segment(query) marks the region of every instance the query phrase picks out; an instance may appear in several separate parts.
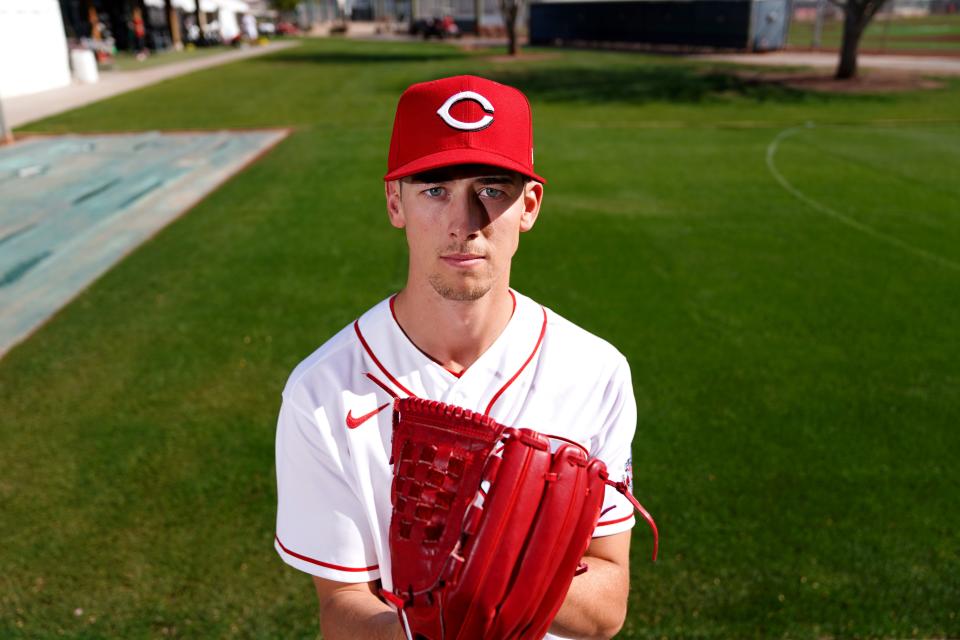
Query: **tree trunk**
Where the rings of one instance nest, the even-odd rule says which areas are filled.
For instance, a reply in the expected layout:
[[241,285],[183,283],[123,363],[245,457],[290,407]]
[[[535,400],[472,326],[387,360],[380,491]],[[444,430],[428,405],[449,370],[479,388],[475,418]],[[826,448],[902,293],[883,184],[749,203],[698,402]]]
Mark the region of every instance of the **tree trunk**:
[[518,53],[518,49],[516,31],[516,25],[512,23],[507,26],[508,46],[508,54],[515,57]]
[[180,31],[179,16],[177,9],[172,6],[172,0],[165,0],[165,7],[168,24],[172,46],[176,50],[182,50],[182,43]]
[[848,2],[845,11],[843,34],[839,63],[835,75],[836,79],[851,79],[857,76],[857,58],[860,39],[865,25],[863,18],[863,6],[854,2]]
[[205,44],[205,35],[204,35],[206,24],[206,18],[204,13],[201,9],[201,0],[195,0],[196,5],[195,16],[196,25],[199,31],[198,36],[198,44]]
[[508,40],[508,51],[509,55],[514,56],[518,55],[519,49],[516,24],[519,11],[519,0],[501,0],[501,12],[504,20],[506,32]]

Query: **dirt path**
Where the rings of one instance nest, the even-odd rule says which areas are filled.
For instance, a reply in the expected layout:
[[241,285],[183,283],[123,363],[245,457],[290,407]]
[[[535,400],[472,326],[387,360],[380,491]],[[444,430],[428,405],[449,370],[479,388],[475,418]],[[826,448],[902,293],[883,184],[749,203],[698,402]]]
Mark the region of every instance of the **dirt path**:
[[[703,54],[688,56],[693,59],[716,61],[762,66],[778,66],[832,68],[837,65],[838,57],[836,53],[802,52],[775,52],[769,53]],[[858,65],[865,69],[875,69],[893,71],[907,71],[932,75],[960,75],[960,58],[938,57],[916,57],[910,56],[861,54],[858,58]]]

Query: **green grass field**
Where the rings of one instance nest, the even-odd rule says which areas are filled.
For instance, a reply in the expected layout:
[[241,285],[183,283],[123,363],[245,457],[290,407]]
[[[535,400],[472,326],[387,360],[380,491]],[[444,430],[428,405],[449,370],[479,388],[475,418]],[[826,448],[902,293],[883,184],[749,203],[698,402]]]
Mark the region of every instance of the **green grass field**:
[[769,638],[957,637],[960,633],[960,469],[960,182],[960,82],[922,93],[862,96],[813,94],[754,83],[675,59],[612,52],[548,51],[549,56],[508,64],[438,45],[366,43],[327,40],[159,84],[32,125],[28,130],[49,132],[280,126],[296,129],[286,141],[109,272],[0,364],[0,638],[316,637],[315,599],[309,578],[285,566],[272,549],[275,502],[273,438],[280,391],[291,369],[324,340],[403,283],[406,257],[402,236],[385,220],[381,181],[396,98],[410,82],[461,72],[483,73],[527,90],[535,109],[537,169],[549,180],[540,222],[523,240],[514,268],[514,286],[617,345],[631,362],[639,413],[634,459],[637,494],[658,520],[662,560],[649,564],[649,533],[636,527],[630,613],[621,637]]
[[[919,51],[941,52],[955,55],[960,52],[960,15],[942,15],[919,17],[898,17],[885,14],[875,17],[862,37],[861,46],[864,50],[897,52],[910,50]],[[813,41],[814,22],[793,20],[790,25],[787,44],[794,47],[810,47]],[[821,46],[825,48],[839,48],[842,38],[842,20],[825,20],[821,36]]]

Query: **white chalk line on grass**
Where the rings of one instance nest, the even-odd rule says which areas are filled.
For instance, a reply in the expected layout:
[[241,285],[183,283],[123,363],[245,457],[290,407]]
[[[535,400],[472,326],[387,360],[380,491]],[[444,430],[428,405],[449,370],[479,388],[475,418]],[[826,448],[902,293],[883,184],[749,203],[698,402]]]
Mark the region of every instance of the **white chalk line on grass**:
[[[639,120],[623,121],[609,120],[601,122],[583,120],[566,124],[569,129],[664,129],[731,130],[778,129],[787,123],[782,120],[741,120],[697,121],[693,122],[682,120]],[[953,118],[938,118],[919,119],[879,119],[848,121],[842,120],[829,121],[829,124],[837,126],[891,128],[901,127],[905,125],[960,125],[960,120]]]
[[934,263],[940,266],[960,272],[960,264],[936,254],[910,244],[875,229],[847,215],[813,199],[791,184],[780,172],[775,165],[774,158],[781,142],[788,137],[796,134],[805,128],[810,129],[812,124],[805,127],[790,127],[780,132],[769,144],[766,151],[766,165],[770,173],[782,188],[809,207],[832,218],[845,225],[877,240]]

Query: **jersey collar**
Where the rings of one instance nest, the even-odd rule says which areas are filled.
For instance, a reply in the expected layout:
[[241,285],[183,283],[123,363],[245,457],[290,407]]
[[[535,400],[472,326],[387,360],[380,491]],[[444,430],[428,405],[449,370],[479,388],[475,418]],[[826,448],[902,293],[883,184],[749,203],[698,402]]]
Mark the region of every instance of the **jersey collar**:
[[446,369],[418,348],[405,334],[392,313],[392,296],[378,304],[356,321],[354,328],[361,343],[370,373],[380,379],[400,396],[414,395],[450,403],[490,414],[510,387],[519,384],[524,372],[532,367],[546,330],[546,310],[525,296],[511,290],[515,305],[510,321],[492,345],[466,370],[459,377]]

